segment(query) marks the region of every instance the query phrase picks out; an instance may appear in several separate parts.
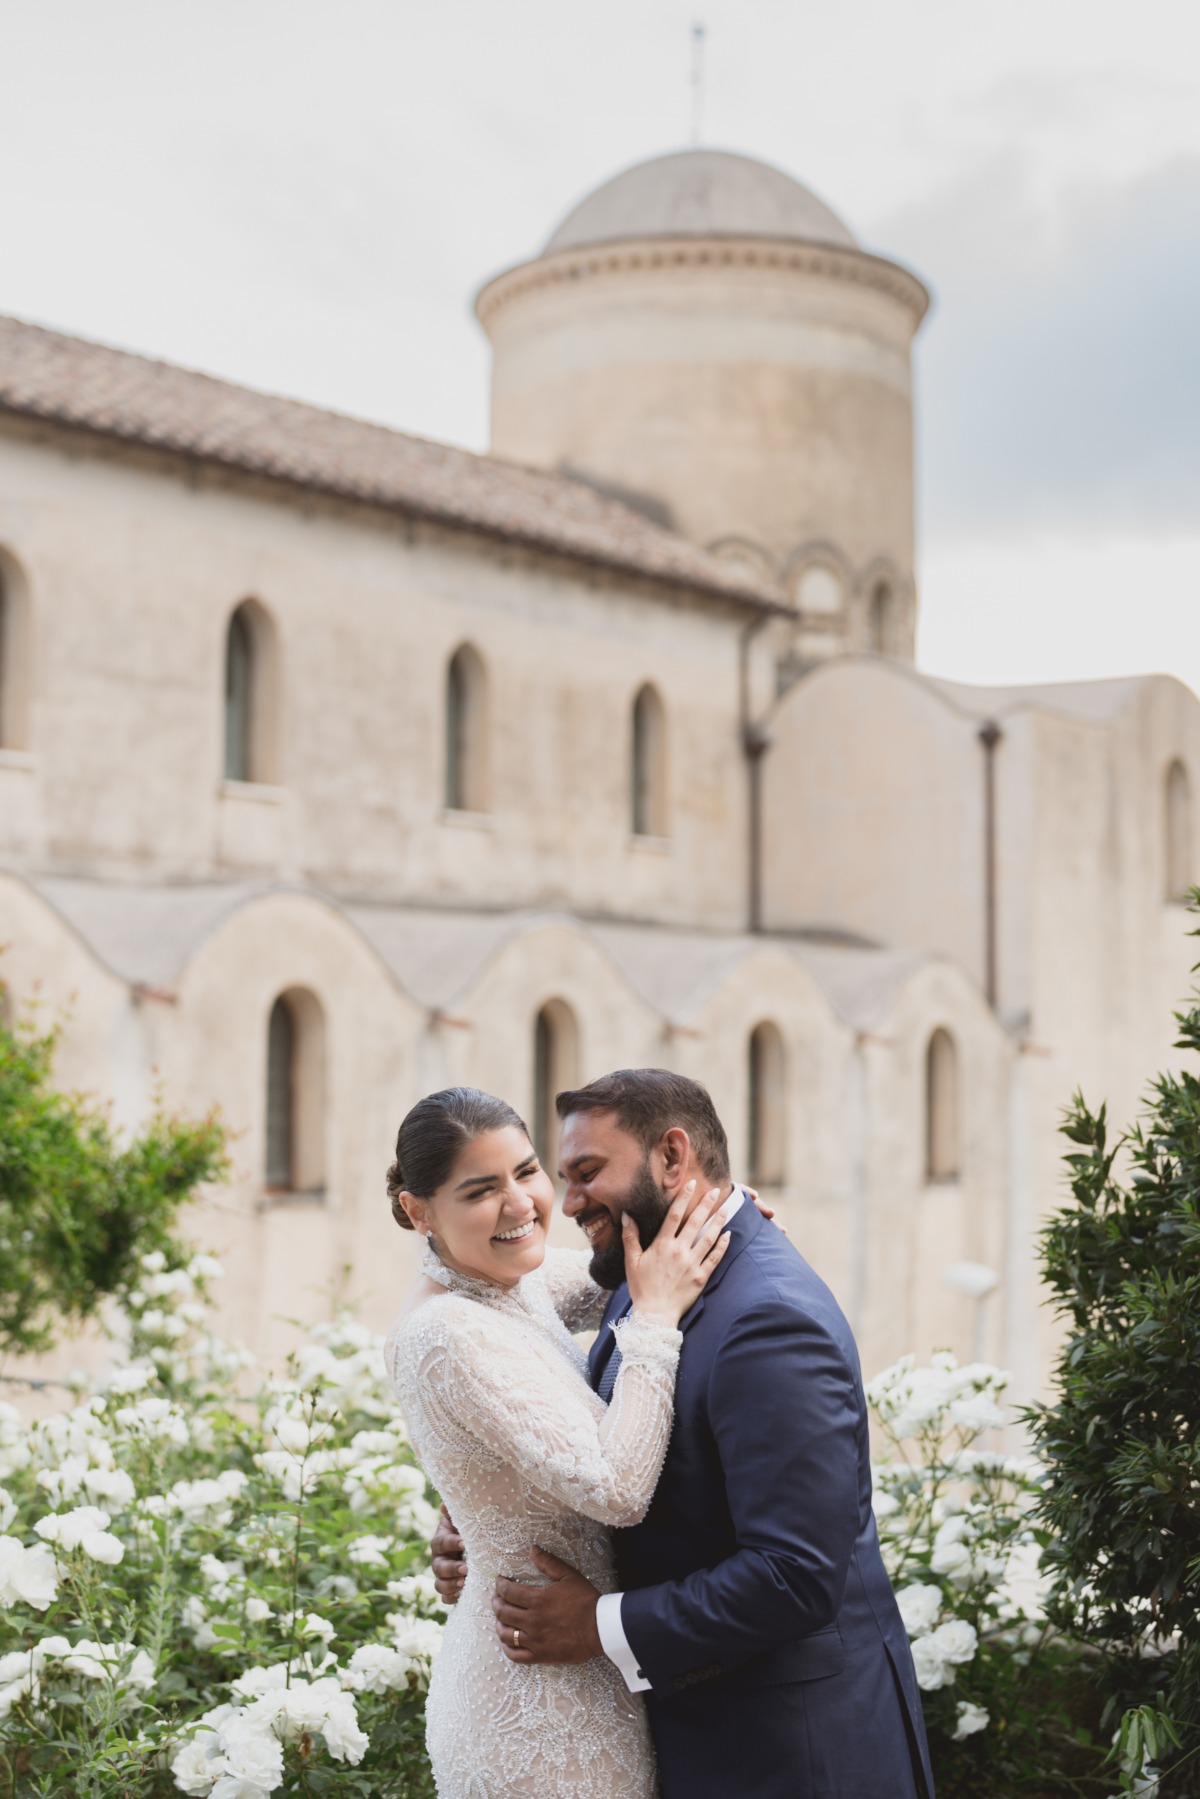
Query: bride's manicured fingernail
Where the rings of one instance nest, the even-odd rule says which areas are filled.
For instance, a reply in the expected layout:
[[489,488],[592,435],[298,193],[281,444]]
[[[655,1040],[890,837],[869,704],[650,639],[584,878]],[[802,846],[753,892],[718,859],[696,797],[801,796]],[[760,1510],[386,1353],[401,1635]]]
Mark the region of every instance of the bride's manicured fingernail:
[[686,1184],[684,1191],[686,1193],[690,1193],[694,1191],[697,1184],[696,1180],[694,1178]]

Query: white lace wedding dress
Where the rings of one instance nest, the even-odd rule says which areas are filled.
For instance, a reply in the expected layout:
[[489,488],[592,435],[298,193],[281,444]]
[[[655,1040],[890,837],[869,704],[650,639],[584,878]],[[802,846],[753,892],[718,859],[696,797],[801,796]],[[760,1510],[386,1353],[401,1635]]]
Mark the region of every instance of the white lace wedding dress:
[[615,1589],[609,1527],[634,1524],[645,1514],[658,1479],[670,1434],[680,1332],[632,1315],[617,1328],[623,1360],[607,1407],[588,1385],[586,1357],[569,1333],[598,1326],[608,1296],[587,1277],[588,1252],[550,1250],[544,1266],[511,1290],[453,1274],[429,1256],[425,1270],[446,1289],[400,1318],[388,1343],[388,1359],[395,1390],[421,1464],[445,1501],[466,1546],[468,1574],[435,1662],[427,1705],[427,1739],[440,1799],[653,1799],[657,1791],[653,1751],[640,1696],[630,1695],[616,1667],[605,1656],[565,1667],[513,1664],[501,1652],[490,1602],[497,1575],[544,1585],[529,1553],[535,1544],[576,1567],[603,1592]]

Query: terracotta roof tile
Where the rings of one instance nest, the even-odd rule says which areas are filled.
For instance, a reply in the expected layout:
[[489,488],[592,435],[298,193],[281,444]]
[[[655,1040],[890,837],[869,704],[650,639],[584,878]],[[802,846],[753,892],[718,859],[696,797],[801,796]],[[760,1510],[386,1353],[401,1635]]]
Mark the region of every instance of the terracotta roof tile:
[[79,429],[428,521],[436,522],[726,600],[759,611],[781,604],[784,596],[580,481],[484,456],[239,386],[212,377],[0,316],[0,412]]

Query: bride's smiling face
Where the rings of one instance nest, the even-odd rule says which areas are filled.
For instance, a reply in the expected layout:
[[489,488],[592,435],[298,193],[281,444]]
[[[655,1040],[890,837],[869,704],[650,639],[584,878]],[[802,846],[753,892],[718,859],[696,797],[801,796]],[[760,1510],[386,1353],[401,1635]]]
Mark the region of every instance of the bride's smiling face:
[[418,1230],[432,1231],[441,1261],[458,1273],[510,1286],[543,1263],[554,1202],[554,1188],[524,1132],[512,1125],[476,1136],[460,1151],[447,1181],[427,1200],[404,1194],[404,1207]]

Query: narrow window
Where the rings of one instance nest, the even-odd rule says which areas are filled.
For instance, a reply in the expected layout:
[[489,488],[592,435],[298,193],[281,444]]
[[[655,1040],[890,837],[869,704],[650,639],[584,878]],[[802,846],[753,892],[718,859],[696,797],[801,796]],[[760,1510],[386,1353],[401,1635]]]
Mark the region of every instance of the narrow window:
[[634,836],[662,837],[667,836],[666,791],[666,734],[664,710],[661,699],[653,686],[645,684],[635,698],[632,715],[631,775],[631,822]]
[[226,650],[224,775],[229,780],[247,781],[251,779],[250,737],[253,676],[253,645],[251,629],[243,607],[239,608],[232,617],[228,628]]
[[21,570],[13,559],[0,549],[0,748],[21,750],[27,748],[28,676],[28,590]]
[[281,994],[273,1004],[268,1021],[264,1184],[269,1193],[320,1194],[325,1190],[325,1071],[324,1014],[318,998],[308,990],[296,988]]
[[269,614],[256,600],[245,600],[235,609],[228,623],[225,646],[223,772],[227,780],[272,784],[278,777],[276,745],[277,727],[278,650],[276,630]]
[[894,595],[887,582],[879,582],[870,595],[868,618],[868,647],[878,654],[890,654],[894,652]]
[[782,1036],[774,1023],[762,1022],[751,1032],[748,1051],[748,1162],[750,1183],[757,1187],[782,1186],[786,1180],[786,1098],[785,1055]]
[[283,997],[277,999],[271,1011],[268,1030],[266,1154],[265,1182],[269,1190],[294,1191],[293,1170],[295,1034],[291,1010]]
[[1165,791],[1166,899],[1172,902],[1184,901],[1196,879],[1193,850],[1193,822],[1190,780],[1185,766],[1178,758],[1170,766],[1167,773]]
[[544,1168],[554,1177],[557,1172],[559,1124],[555,1103],[558,1092],[578,1084],[579,1076],[578,1025],[572,1008],[560,999],[551,999],[538,1011],[534,1031],[534,1145]]
[[960,1173],[960,1142],[958,1053],[953,1037],[942,1027],[933,1032],[928,1044],[926,1058],[926,1174],[929,1181],[946,1181],[956,1179]]
[[480,812],[486,810],[485,779],[485,676],[481,659],[469,645],[463,645],[454,653],[447,670],[445,710],[446,739],[444,803],[447,809]]

